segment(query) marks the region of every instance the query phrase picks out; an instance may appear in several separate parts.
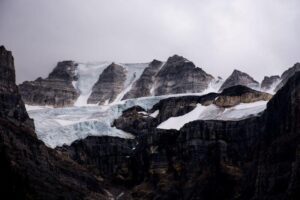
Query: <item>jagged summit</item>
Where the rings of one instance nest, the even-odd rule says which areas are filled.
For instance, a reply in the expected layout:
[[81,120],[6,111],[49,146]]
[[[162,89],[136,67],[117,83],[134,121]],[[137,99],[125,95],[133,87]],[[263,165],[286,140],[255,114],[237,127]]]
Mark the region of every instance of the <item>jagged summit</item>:
[[232,73],[225,81],[222,86],[221,85],[220,91],[224,90],[226,88],[237,85],[243,85],[249,87],[258,87],[259,85],[259,84],[256,80],[246,73],[240,71],[236,69],[232,72]]
[[300,63],[298,62],[294,64],[293,67],[290,68],[283,72],[283,74],[281,76],[281,81],[277,86],[275,89],[275,91],[277,91],[284,86],[291,76],[292,77],[296,72],[300,71]]
[[199,93],[207,89],[210,83],[214,78],[212,75],[208,74],[202,69],[195,66],[194,64],[183,57],[175,55],[169,58],[166,63],[162,66],[161,70],[157,74],[156,84],[155,91],[155,95],[175,94],[182,93]]
[[[12,55],[12,52],[7,50],[6,49],[4,46],[1,46],[0,49],[0,54],[1,58],[0,60],[0,64],[2,68],[13,68],[13,72],[14,70],[14,65],[13,67],[14,61],[14,59]],[[11,74],[11,76],[9,76],[13,79],[12,81],[16,80],[15,79],[15,74]]]
[[74,61],[68,60],[69,61],[64,61],[58,62],[57,66],[53,69],[53,71],[49,74],[48,79],[59,79],[67,81],[73,81],[78,79],[78,77],[76,75],[76,68],[78,64]]
[[3,53],[7,54],[11,54],[11,51],[7,50],[6,49],[4,45],[1,45],[0,48],[1,55]]
[[[58,62],[56,66],[46,79],[39,78],[34,81],[27,81],[19,85],[21,93],[26,104],[33,105],[47,105],[57,107],[74,106],[85,106],[89,104],[107,104],[119,102],[122,100],[133,99],[142,97],[172,95],[179,94],[193,93],[214,92],[221,91],[229,87],[237,85],[243,85],[251,88],[258,89],[272,93],[279,81],[278,77],[274,76],[265,78],[260,87],[258,82],[248,74],[237,69],[234,69],[231,75],[224,81],[220,77],[215,78],[211,75],[184,57],[176,54],[171,56],[164,62],[155,59],[148,63],[130,63],[130,64],[114,62],[80,63],[70,60]],[[300,69],[300,64],[296,63],[292,68],[283,73],[281,77],[282,83],[277,86],[279,88],[284,84],[286,79],[296,71]]]
[[280,76],[276,75],[272,75],[274,76],[265,76],[261,83],[261,89],[262,89],[266,91],[271,89],[275,87],[273,86],[276,86],[276,84],[278,84],[280,80]]
[[203,69],[196,67],[190,60],[178,55],[173,55],[165,62],[160,61],[155,59],[149,63],[126,64],[122,63],[108,62],[92,64],[77,63],[71,60],[59,62],[46,79],[40,78],[34,81],[27,81],[19,85],[21,93],[26,104],[33,105],[48,105],[58,107],[70,106],[75,105],[80,106],[90,104],[104,104],[129,99],[141,97],[166,95],[184,93],[198,93],[202,92],[208,88],[210,83],[214,80],[214,77],[207,73]]
[[14,59],[11,52],[6,50],[4,46],[1,46],[0,49],[0,118],[4,118],[12,122],[17,125],[24,125],[33,129],[34,128],[32,120],[29,117],[26,111],[24,104],[18,91],[18,89],[15,83],[16,79],[15,78],[15,74]]
[[190,61],[182,56],[180,56],[176,54],[172,56],[167,59],[167,63],[173,63],[174,64],[180,62],[190,62]]

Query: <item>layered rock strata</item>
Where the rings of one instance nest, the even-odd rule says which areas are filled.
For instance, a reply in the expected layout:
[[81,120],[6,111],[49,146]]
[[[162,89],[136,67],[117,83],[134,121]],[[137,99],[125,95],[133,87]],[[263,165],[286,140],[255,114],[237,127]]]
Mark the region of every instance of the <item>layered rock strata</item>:
[[252,88],[257,88],[259,85],[259,83],[250,76],[247,74],[238,70],[234,70],[232,74],[227,78],[220,88],[219,91],[221,91],[225,89],[233,86],[240,85],[246,86]]
[[149,96],[153,95],[155,87],[155,82],[156,76],[163,64],[163,62],[157,60],[153,60],[149,65],[143,72],[141,76],[133,85],[132,89],[127,93],[125,95],[123,98],[124,99],[129,99],[142,97]]
[[177,55],[173,55],[175,56],[170,57],[160,71],[158,72],[156,81],[155,82],[155,86],[154,93],[156,96],[161,95],[171,94],[186,93],[199,93],[203,91],[208,88],[209,83],[215,78],[208,74],[200,68],[196,67],[191,61],[189,61],[183,57]]
[[97,104],[112,103],[117,97],[124,89],[126,78],[126,69],[123,67],[114,63],[113,63],[107,67],[99,77],[98,81],[97,81],[93,87],[92,92],[88,99],[88,103],[91,104]]
[[76,74],[76,70],[77,64],[72,61],[62,61],[64,62],[59,62],[52,72],[51,72],[47,78],[43,79],[44,78],[39,78],[34,81],[26,81],[19,85],[20,95],[21,93],[22,98],[26,104],[32,105],[49,106],[59,107],[70,106],[74,104],[79,95],[79,93],[73,85],[72,82],[77,80],[78,78]]

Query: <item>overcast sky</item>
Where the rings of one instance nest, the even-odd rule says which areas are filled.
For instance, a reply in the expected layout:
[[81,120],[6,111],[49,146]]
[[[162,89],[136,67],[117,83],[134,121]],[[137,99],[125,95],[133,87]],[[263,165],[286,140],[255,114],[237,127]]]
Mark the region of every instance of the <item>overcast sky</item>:
[[300,61],[300,0],[294,0],[138,0],[0,0],[0,43],[5,45],[7,49],[12,50],[15,58],[18,82],[35,79],[39,76],[45,77],[52,69],[58,61],[71,59],[77,61],[102,61],[106,60],[121,62],[148,62],[155,58],[163,60],[174,54],[179,54],[194,62],[198,66],[215,76],[220,75],[225,78],[236,68],[248,73],[260,81],[264,75],[280,74],[287,68]]

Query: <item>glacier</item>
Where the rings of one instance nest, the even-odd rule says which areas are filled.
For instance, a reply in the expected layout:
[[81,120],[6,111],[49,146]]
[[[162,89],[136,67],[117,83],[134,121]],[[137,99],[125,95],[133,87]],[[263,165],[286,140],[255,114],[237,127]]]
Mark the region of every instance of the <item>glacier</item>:
[[[130,99],[122,100],[125,94],[131,89],[133,85],[140,77],[142,73],[149,63],[129,64],[117,63],[125,68],[127,72],[123,91],[119,94],[114,102],[103,105],[87,104],[87,100],[92,92],[92,88],[105,68],[111,64],[111,62],[83,63],[78,62],[78,66],[75,73],[78,77],[77,81],[72,82],[74,88],[78,90],[80,94],[73,107],[55,108],[48,106],[35,106],[25,105],[29,115],[34,120],[37,136],[48,146],[52,148],[66,144],[69,145],[77,139],[82,139],[88,136],[108,136],[125,138],[130,139],[135,137],[131,133],[127,133],[112,126],[113,120],[119,117],[123,111],[133,106],[140,106],[147,110],[151,109],[158,102],[163,99],[170,97],[197,95],[200,96],[212,92],[217,92],[224,81],[215,79],[211,82],[206,90],[200,93],[194,93],[174,94],[158,96],[141,97],[136,99]],[[179,130],[184,124],[197,119],[219,119],[225,120],[240,119],[261,112],[265,107],[266,102],[261,102],[245,105],[241,104],[233,108],[227,109],[222,109],[212,105],[206,107],[199,104],[193,111],[183,116],[170,118],[158,126],[158,128],[165,129],[175,129]],[[156,110],[148,116],[154,117],[158,116],[160,110]]]
[[123,111],[135,105],[140,106],[147,110],[151,109],[153,105],[159,102],[163,97],[151,97],[147,98],[131,99],[108,105],[101,105],[77,106],[60,108],[56,108],[41,106],[34,106],[26,105],[26,108],[29,115],[34,120],[37,136],[41,140],[48,146],[52,148],[66,144],[69,145],[76,140],[85,138],[88,136],[108,136],[125,138],[130,139],[135,137],[131,134],[112,127],[112,122],[121,115]]
[[73,86],[80,92],[80,95],[74,104],[74,106],[84,106],[88,105],[87,101],[92,92],[92,89],[94,85],[97,81],[100,75],[103,71],[111,62],[102,62],[98,63],[78,63],[77,69],[75,73],[78,77],[78,80],[73,82]]

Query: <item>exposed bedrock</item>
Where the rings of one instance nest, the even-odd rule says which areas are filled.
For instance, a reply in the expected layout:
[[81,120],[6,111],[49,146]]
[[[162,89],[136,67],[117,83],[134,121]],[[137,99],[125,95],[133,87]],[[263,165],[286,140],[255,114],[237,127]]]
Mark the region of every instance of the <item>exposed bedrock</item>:
[[[115,148],[123,152],[128,153],[128,160],[114,163],[122,169],[122,176],[114,175],[118,177],[116,183],[128,185],[129,189],[124,191],[128,199],[243,199],[299,199],[300,183],[299,153],[300,145],[300,73],[296,73],[285,85],[269,102],[266,109],[262,115],[238,121],[207,121],[199,120],[188,123],[178,131],[174,130],[160,130],[152,127],[153,119],[148,122],[142,120],[142,116],[148,115],[146,111],[138,107],[125,111],[121,117],[123,123],[128,123],[128,126],[122,124],[125,131],[134,123],[140,128],[131,129],[137,136],[131,144],[121,143],[122,148]],[[95,161],[94,156],[99,160],[103,159],[100,151],[95,151],[92,157],[87,156],[82,149],[78,149],[74,147],[65,147],[75,151],[82,152],[86,163],[90,163],[98,169],[103,169]],[[89,149],[99,145],[106,146],[103,142],[86,142]],[[194,100],[190,97],[184,97],[186,101],[196,102],[200,99]],[[124,144],[133,149],[131,153],[125,150]],[[175,98],[170,100],[175,107]],[[103,161],[101,165],[111,166]],[[182,97],[178,97],[181,101],[181,107],[183,101]],[[208,100],[214,98],[206,96]],[[161,102],[156,106],[164,104]],[[139,119],[142,125],[138,124]],[[162,112],[162,106],[159,111]]]
[[39,78],[34,81],[26,81],[19,85],[19,89],[23,100],[24,100],[25,104],[34,105],[61,107],[73,105],[79,95],[78,91],[73,87],[72,81],[75,81],[79,78],[76,76],[76,72],[77,64],[72,61],[62,61],[64,62],[59,62],[52,72],[51,72],[47,78],[43,79],[44,78]]
[[236,105],[240,103],[250,103],[258,101],[266,101],[270,99],[272,95],[262,92],[251,89],[244,86],[237,85],[224,90],[222,93],[210,93],[206,95],[200,96],[191,96],[173,97],[161,100],[160,102],[153,106],[150,112],[154,112],[155,110],[159,110],[159,114],[157,118],[160,123],[171,117],[179,116],[187,113],[193,110],[196,106],[199,103],[206,106],[212,104],[214,104],[220,107],[231,107]]
[[4,118],[12,122],[17,125],[23,125],[28,126],[34,129],[33,121],[29,117],[27,113],[23,102],[19,93],[18,88],[15,83],[15,76],[14,59],[11,52],[6,50],[3,45],[0,48],[0,117]]
[[258,88],[259,84],[259,83],[246,73],[242,72],[238,70],[234,70],[232,74],[228,77],[222,85],[220,89],[219,90],[221,91],[225,89],[233,86],[240,85],[246,86],[252,88]]
[[250,103],[258,101],[267,101],[271,99],[273,95],[263,92],[257,91],[241,85],[236,85],[238,86],[235,86],[224,89],[214,101],[213,103],[218,106],[223,107],[231,107],[237,105],[241,103]]
[[156,76],[163,64],[163,62],[157,60],[153,60],[149,65],[143,72],[141,76],[133,85],[130,91],[124,95],[123,99],[129,99],[142,97],[149,96],[153,95],[154,91],[153,92],[155,86],[155,82]]
[[272,88],[272,85],[273,87],[275,83],[276,85],[280,80],[280,76],[276,75],[274,76],[265,76],[261,84],[261,89],[266,90],[268,90]]
[[281,78],[281,82],[276,86],[275,90],[276,92],[287,83],[287,82],[296,72],[300,71],[300,63],[296,63],[293,65],[294,66],[290,68],[283,72],[283,73],[280,78]]
[[183,57],[177,55],[173,55],[175,56],[170,57],[158,73],[155,82],[154,94],[157,96],[160,95],[172,94],[185,93],[198,93],[204,91],[208,86],[210,82],[214,79],[211,75],[206,73],[205,71],[200,68],[196,67],[192,62],[188,60]]
[[121,66],[114,63],[113,63],[107,67],[99,77],[98,81],[97,81],[93,87],[92,92],[89,98],[88,99],[88,103],[91,104],[97,104],[112,103],[117,97],[124,89],[124,85],[126,80],[126,69]]

